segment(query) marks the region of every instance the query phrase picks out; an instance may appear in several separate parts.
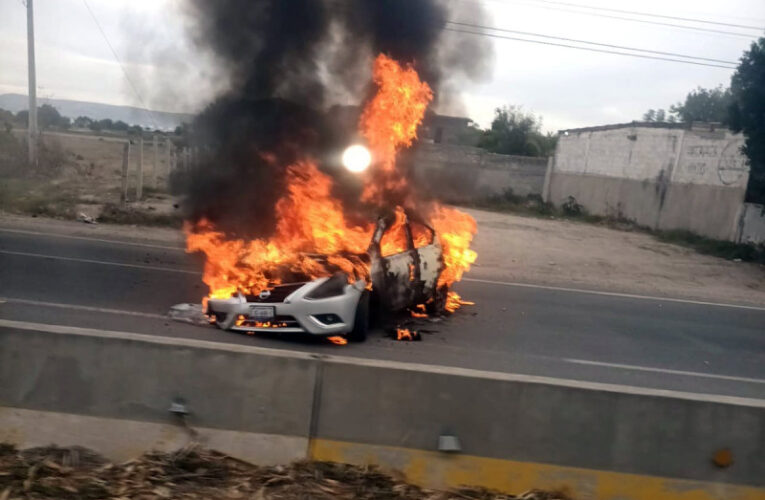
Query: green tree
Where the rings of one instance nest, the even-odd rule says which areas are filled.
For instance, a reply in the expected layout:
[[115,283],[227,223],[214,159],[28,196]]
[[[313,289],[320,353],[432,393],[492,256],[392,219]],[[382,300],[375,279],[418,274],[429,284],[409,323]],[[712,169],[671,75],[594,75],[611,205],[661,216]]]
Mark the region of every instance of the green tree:
[[670,107],[670,111],[678,116],[680,121],[688,123],[693,121],[712,122],[717,122],[728,125],[729,121],[729,110],[732,100],[731,91],[721,85],[712,89],[705,89],[700,87],[688,93],[684,102],[680,102]]
[[676,118],[673,114],[669,113],[664,109],[649,109],[642,117],[642,121],[646,122],[669,123],[676,123]]
[[729,109],[730,115],[730,127],[737,132],[743,132],[745,137],[745,145],[743,149],[750,162],[750,172],[749,183],[747,187],[747,201],[757,203],[765,203],[765,38],[761,38],[752,44],[749,51],[745,52],[735,73],[732,78],[730,92],[733,99]]
[[38,108],[37,117],[38,126],[42,129],[48,129],[52,127],[57,127],[61,125],[64,119],[56,108],[49,104],[44,104]]
[[130,127],[127,123],[121,120],[117,120],[117,121],[113,123],[113,129],[119,131],[128,131]]
[[0,121],[3,125],[4,129],[8,131],[11,130],[15,121],[15,117],[13,113],[7,110],[0,108]]
[[75,119],[73,123],[75,127],[80,128],[90,128],[90,126],[93,122],[94,121],[90,118],[86,116],[80,116]]
[[553,153],[557,138],[550,134],[546,135],[541,132],[541,118],[529,113],[525,113],[519,106],[503,106],[495,110],[495,116],[490,128],[484,131],[479,139],[478,146],[494,153],[530,156],[546,156]]
[[23,127],[28,127],[29,119],[29,114],[28,110],[22,110],[17,112],[15,116],[15,120],[17,124]]

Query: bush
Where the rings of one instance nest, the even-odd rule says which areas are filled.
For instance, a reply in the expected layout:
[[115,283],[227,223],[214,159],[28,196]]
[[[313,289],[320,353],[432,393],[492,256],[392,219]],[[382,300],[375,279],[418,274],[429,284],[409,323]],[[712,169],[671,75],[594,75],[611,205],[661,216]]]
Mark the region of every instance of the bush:
[[567,198],[565,202],[561,205],[561,209],[564,215],[573,217],[577,217],[586,214],[586,210],[581,204],[577,203],[576,198],[570,195]]

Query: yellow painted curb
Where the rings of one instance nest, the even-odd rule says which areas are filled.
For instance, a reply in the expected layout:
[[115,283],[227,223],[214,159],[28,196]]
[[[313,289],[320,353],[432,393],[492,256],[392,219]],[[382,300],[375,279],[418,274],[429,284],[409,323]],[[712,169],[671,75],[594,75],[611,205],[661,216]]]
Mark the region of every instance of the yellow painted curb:
[[713,482],[675,479],[554,465],[489,458],[459,454],[446,454],[433,451],[345,442],[321,439],[314,439],[310,444],[310,459],[363,465],[374,464],[404,473],[409,481],[424,487],[445,488],[467,485],[480,486],[516,494],[533,489],[561,490],[580,500],[765,500],[765,488]]

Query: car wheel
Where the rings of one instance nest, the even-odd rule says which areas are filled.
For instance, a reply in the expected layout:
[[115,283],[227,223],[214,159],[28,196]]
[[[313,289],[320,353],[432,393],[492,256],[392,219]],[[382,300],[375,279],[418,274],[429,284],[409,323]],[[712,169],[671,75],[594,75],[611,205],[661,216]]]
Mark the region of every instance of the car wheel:
[[353,329],[347,336],[348,340],[354,342],[361,342],[366,339],[369,326],[369,307],[370,301],[369,292],[365,290],[360,297],[356,310]]
[[433,293],[432,299],[426,303],[426,312],[431,315],[440,315],[444,313],[446,304],[446,300],[448,295],[448,287],[442,286],[435,289]]

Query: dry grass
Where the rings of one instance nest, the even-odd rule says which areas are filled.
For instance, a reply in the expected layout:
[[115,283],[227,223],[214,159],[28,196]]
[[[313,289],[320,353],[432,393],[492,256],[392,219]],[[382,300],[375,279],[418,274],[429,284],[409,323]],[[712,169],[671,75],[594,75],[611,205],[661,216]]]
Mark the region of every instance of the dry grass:
[[285,466],[260,467],[217,452],[191,446],[172,453],[153,452],[121,464],[112,464],[92,451],[77,447],[68,448],[48,447],[19,451],[8,445],[0,445],[0,499],[79,499],[84,500],[107,499],[232,499],[285,500],[289,499],[436,500],[571,500],[562,492],[530,491],[518,496],[476,488],[467,488],[451,491],[437,491],[425,490],[384,473],[375,467],[360,467],[338,463],[302,461]]

